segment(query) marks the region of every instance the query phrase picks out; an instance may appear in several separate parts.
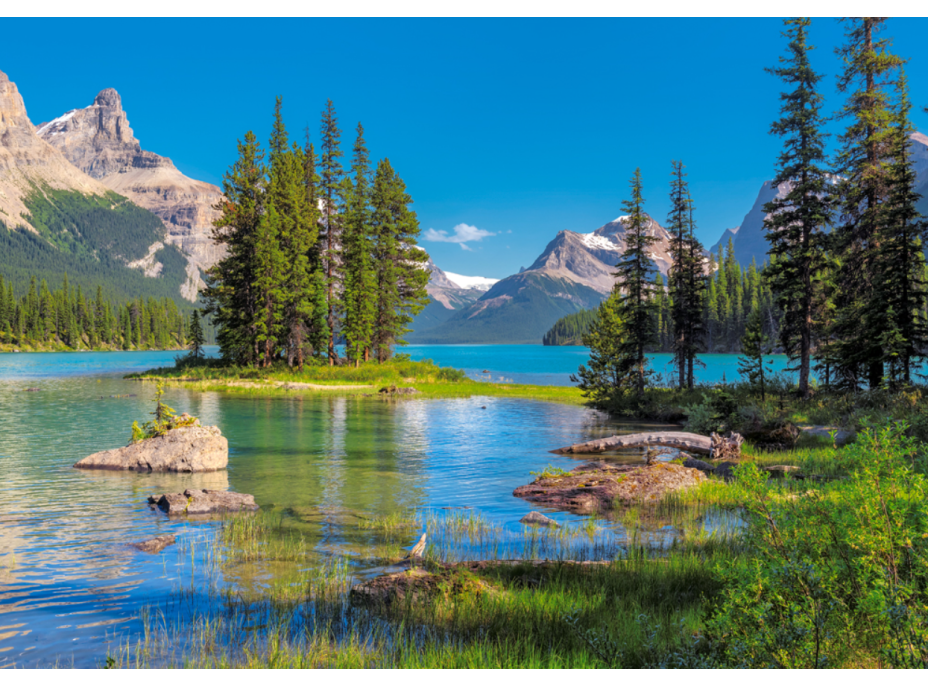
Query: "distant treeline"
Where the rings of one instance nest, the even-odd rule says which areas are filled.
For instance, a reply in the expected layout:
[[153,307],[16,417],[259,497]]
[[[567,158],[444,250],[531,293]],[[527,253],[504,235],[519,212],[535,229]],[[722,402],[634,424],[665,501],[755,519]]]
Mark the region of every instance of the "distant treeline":
[[[188,342],[189,313],[182,311],[172,298],[139,298],[121,303],[112,302],[104,297],[102,287],[98,286],[94,298],[86,297],[80,286],[72,288],[66,274],[58,290],[50,290],[45,280],[38,281],[33,277],[26,293],[17,298],[12,283],[0,276],[0,345],[8,347],[70,349],[169,349],[186,347]],[[205,326],[209,340],[213,333]]]
[[[707,282],[702,319],[706,332],[704,352],[739,352],[739,342],[744,333],[748,317],[755,304],[761,309],[765,331],[772,341],[778,336],[781,316],[770,288],[769,279],[765,277],[765,269],[759,269],[754,262],[745,271],[735,259],[732,241],[730,239],[724,251],[720,245],[717,256],[709,256],[709,266],[715,274]],[[657,273],[655,280],[655,307],[652,315],[654,329],[658,334],[658,345],[651,347],[650,352],[673,352],[673,324],[671,314],[674,305],[672,296],[665,286],[663,277]],[[580,310],[557,321],[543,338],[544,345],[582,345],[582,338],[597,319],[597,310]]]

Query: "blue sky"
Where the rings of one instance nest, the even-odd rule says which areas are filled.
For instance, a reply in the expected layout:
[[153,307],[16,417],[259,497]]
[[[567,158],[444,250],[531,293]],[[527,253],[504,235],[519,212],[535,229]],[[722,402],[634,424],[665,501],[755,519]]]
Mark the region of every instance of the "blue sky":
[[[671,159],[684,160],[696,203],[700,238],[710,246],[724,229],[739,225],[764,180],[771,178],[780,142],[767,131],[778,110],[779,81],[764,72],[784,51],[780,19],[434,19],[248,19],[6,20],[0,66],[22,91],[31,120],[36,124],[90,103],[99,90],[112,86],[120,92],[131,124],[144,148],[172,158],[189,175],[216,183],[234,159],[236,142],[249,128],[267,140],[275,95],[282,94],[287,127],[301,138],[307,124],[315,141],[325,98],[333,99],[343,131],[343,148],[350,149],[356,122],[362,121],[373,157],[388,157],[411,191],[424,235],[447,241],[421,241],[441,267],[452,272],[501,278],[529,265],[559,230],[591,231],[618,216],[635,166],[642,167],[647,211],[665,222]],[[886,28],[897,53],[907,58],[917,127],[928,131],[928,62],[927,19],[892,19]],[[833,86],[839,63],[832,50],[842,42],[843,27],[832,18],[813,21],[814,65],[830,77],[822,84],[829,112],[842,103]]]

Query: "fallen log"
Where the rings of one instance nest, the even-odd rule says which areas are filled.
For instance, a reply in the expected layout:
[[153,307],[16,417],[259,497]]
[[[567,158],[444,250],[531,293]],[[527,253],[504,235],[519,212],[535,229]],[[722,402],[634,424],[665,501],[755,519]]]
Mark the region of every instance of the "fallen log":
[[605,451],[626,448],[658,446],[672,448],[686,452],[707,455],[711,457],[735,457],[739,455],[743,439],[738,433],[733,433],[726,438],[714,433],[709,437],[687,432],[649,432],[624,435],[619,435],[572,445],[551,451],[558,454],[579,454],[600,453]]

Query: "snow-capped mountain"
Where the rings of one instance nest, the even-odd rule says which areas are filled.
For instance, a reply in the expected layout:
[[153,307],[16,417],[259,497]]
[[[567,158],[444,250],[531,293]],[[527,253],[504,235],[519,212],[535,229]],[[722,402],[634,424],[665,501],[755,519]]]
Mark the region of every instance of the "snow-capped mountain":
[[444,274],[448,279],[461,288],[466,289],[471,289],[481,291],[487,291],[500,280],[487,277],[477,276],[465,276],[445,271]]
[[[408,340],[419,343],[540,343],[542,336],[558,318],[581,309],[597,306],[613,287],[615,266],[626,247],[626,217],[620,217],[589,233],[560,231],[530,267],[493,284],[473,302],[449,315],[446,320],[426,329],[417,328]],[[660,272],[666,274],[671,264],[669,252],[670,234],[649,216],[647,232],[658,239],[649,254]],[[433,285],[429,285],[433,301],[449,293],[433,287],[437,282],[433,271]],[[442,276],[454,282],[456,276],[443,271]]]

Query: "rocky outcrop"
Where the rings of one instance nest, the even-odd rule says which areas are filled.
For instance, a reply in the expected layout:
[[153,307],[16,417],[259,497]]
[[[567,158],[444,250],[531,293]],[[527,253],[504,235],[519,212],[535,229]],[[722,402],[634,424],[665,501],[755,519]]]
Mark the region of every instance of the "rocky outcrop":
[[559,528],[560,526],[556,521],[536,511],[532,511],[520,519],[520,523],[528,525],[535,525],[555,528]]
[[192,179],[181,173],[170,159],[142,149],[131,128],[119,94],[115,89],[107,88],[100,92],[89,107],[72,110],[52,121],[38,125],[36,133],[62,153],[75,166],[104,185],[159,216],[167,229],[167,241],[179,246],[190,255],[197,270],[192,276],[199,283],[199,269],[206,269],[221,258],[223,250],[211,240],[212,223],[220,214],[213,208],[223,198],[220,189],[214,185]]
[[231,512],[255,511],[259,509],[252,495],[223,491],[188,489],[182,493],[166,494],[149,497],[148,502],[171,516],[220,514]]
[[144,552],[154,554],[160,552],[166,547],[175,543],[176,539],[175,535],[165,535],[156,537],[143,541],[129,544],[130,546]]
[[161,436],[143,440],[125,447],[99,452],[86,457],[75,464],[75,468],[88,469],[128,470],[150,472],[200,472],[226,469],[228,462],[228,442],[216,426],[193,426],[170,430]]
[[30,213],[22,200],[37,188],[48,187],[58,190],[74,190],[86,194],[103,195],[107,190],[106,186],[73,166],[58,150],[36,135],[35,130],[27,115],[23,99],[16,86],[4,73],[0,71],[0,220],[9,228],[23,227],[28,230],[35,230],[23,216]]
[[616,504],[628,505],[656,501],[671,492],[697,485],[705,481],[706,477],[701,471],[670,463],[658,463],[650,466],[616,465],[603,462],[591,462],[582,465],[564,475],[538,478],[531,484],[516,488],[512,495],[550,507],[569,511],[578,514],[589,514],[611,510]]

